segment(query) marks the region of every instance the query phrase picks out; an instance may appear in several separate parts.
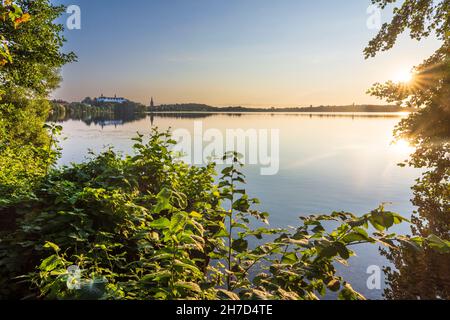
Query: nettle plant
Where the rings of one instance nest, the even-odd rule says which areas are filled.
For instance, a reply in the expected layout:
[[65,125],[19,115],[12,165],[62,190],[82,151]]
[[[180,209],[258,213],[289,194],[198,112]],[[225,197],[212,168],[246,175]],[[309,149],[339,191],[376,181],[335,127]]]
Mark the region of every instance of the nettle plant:
[[[357,217],[350,213],[339,212],[302,218],[302,225],[294,230],[271,229],[267,227],[251,228],[256,224],[268,224],[268,214],[252,209],[260,201],[249,197],[242,187],[245,183],[239,154],[230,152],[223,157],[231,164],[223,170],[216,185],[215,163],[202,167],[189,166],[179,161],[170,150],[176,142],[172,140],[169,132],[161,133],[155,130],[145,144],[142,134],[135,139],[135,155],[123,157],[110,149],[84,163],[52,170],[28,199],[16,205],[20,214],[17,231],[0,236],[0,297],[5,298],[70,299],[319,299],[330,291],[339,293],[339,299],[365,299],[338,275],[335,268],[336,262],[345,264],[354,253],[349,247],[367,243],[380,244],[394,248],[400,243],[420,248],[427,245],[445,251],[449,250],[449,243],[434,237],[426,238],[412,238],[385,233],[389,228],[406,220],[397,214],[380,208],[361,217]],[[338,225],[333,231],[327,231],[331,225]],[[79,270],[75,277],[69,270]]]

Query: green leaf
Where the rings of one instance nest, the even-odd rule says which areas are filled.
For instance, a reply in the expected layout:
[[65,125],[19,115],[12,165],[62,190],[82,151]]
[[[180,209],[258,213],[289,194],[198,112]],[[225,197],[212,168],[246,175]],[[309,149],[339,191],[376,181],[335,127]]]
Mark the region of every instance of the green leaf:
[[240,300],[239,296],[233,292],[222,289],[218,289],[218,294],[217,294],[220,299],[225,300]]
[[336,292],[340,289],[340,281],[336,279],[334,279],[330,281],[327,285],[327,286],[331,291]]
[[244,252],[248,247],[248,241],[243,239],[237,239],[239,240],[234,240],[232,243],[232,249],[240,253]]
[[289,252],[291,253],[286,253],[283,257],[281,262],[284,264],[287,264],[292,265],[298,262],[298,258],[295,252]]
[[169,228],[169,227],[171,223],[167,218],[161,218],[151,222],[150,225],[152,227],[156,229],[164,229]]
[[288,242],[292,244],[294,244],[300,246],[307,246],[309,245],[309,241],[306,239],[297,239],[299,240],[295,239],[289,238],[284,241],[284,242]]
[[436,249],[441,252],[446,253],[450,252],[450,243],[449,241],[445,241],[441,239],[435,235],[430,235],[430,236],[426,238],[428,245],[433,248]]
[[171,272],[167,270],[163,270],[163,271],[156,272],[151,274],[148,274],[142,277],[141,280],[143,282],[147,282],[160,281],[171,277]]
[[56,244],[55,244],[51,242],[46,242],[46,245],[45,243],[44,248],[52,248],[56,253],[60,251],[59,245],[58,247]]
[[178,288],[186,289],[191,291],[199,293],[202,292],[202,291],[199,285],[195,283],[191,282],[185,282],[179,281],[174,284],[175,287]]
[[337,251],[342,258],[346,260],[349,259],[350,255],[350,253],[346,246],[342,243],[341,242],[337,242],[333,245],[335,245],[337,249]]
[[350,284],[346,283],[344,284],[344,288],[339,294],[339,300],[365,300],[365,298],[360,294],[354,290]]
[[195,211],[192,211],[190,214],[191,217],[201,219],[202,217],[203,216],[199,213]]
[[354,228],[352,232],[343,237],[342,241],[348,244],[348,243],[366,241],[371,241],[371,240],[366,230],[365,230],[361,228]]
[[171,232],[175,233],[181,230],[183,227],[185,223],[186,219],[186,215],[180,212],[173,216],[170,222],[170,226],[169,228]]
[[174,263],[174,265],[180,267],[184,269],[188,269],[196,273],[200,274],[201,272],[199,268],[196,265],[180,261],[181,260],[175,260]]
[[321,258],[332,258],[339,254],[342,258],[346,260],[349,258],[350,254],[349,250],[346,247],[343,243],[339,242],[335,242],[325,247],[320,251],[318,257]]
[[97,244],[96,243],[95,248],[98,248],[102,250],[107,251],[107,248],[105,244]]
[[47,272],[51,271],[55,269],[62,264],[61,258],[56,255],[53,255],[43,260],[39,268],[41,270]]
[[244,195],[241,199],[239,199],[233,203],[233,209],[242,212],[246,212],[250,209],[250,205],[248,199]]
[[228,232],[226,229],[222,229],[214,235],[214,238],[225,238],[229,237],[229,233]]
[[172,191],[166,188],[163,188],[157,196],[157,204],[153,207],[153,212],[158,214],[166,210],[170,210],[174,207],[170,204],[170,198],[172,194]]
[[233,167],[227,167],[223,169],[221,173],[224,175],[228,175],[233,171]]
[[338,254],[337,247],[333,245],[329,245],[321,249],[318,255],[319,258],[331,258],[337,255]]
[[383,231],[390,228],[395,224],[401,223],[402,222],[406,220],[406,219],[395,213],[390,212],[380,211],[380,209],[377,210],[372,212],[369,216],[369,220],[373,226],[375,228],[379,231]]

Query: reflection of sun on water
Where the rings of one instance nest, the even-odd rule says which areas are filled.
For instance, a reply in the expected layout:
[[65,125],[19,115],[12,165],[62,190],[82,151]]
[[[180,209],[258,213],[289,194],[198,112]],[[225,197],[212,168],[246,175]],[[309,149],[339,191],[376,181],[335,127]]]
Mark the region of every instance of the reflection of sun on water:
[[398,153],[406,155],[409,155],[414,152],[414,148],[408,143],[408,141],[401,139],[402,140],[398,140],[392,143],[392,148]]

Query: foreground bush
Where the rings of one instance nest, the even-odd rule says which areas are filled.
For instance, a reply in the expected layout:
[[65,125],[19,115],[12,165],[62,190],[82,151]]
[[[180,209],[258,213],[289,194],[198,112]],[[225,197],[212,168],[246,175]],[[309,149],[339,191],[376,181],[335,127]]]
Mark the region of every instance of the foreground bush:
[[[349,284],[336,275],[335,263],[345,263],[353,254],[349,247],[356,244],[377,243],[392,247],[399,243],[420,247],[424,245],[448,251],[449,244],[436,237],[426,239],[401,237],[383,233],[387,229],[406,220],[400,216],[380,208],[359,218],[349,213],[334,213],[329,216],[313,216],[303,219],[303,224],[296,230],[251,229],[252,221],[257,220],[267,223],[268,215],[251,209],[259,200],[250,198],[240,186],[245,182],[238,154],[230,153],[224,155],[231,165],[222,171],[219,183],[215,184],[215,164],[204,167],[192,167],[178,161],[169,150],[175,142],[170,139],[170,134],[154,131],[146,144],[141,135],[136,140],[134,156],[122,157],[110,149],[84,163],[50,171],[26,198],[13,206],[19,216],[16,231],[2,233],[0,245],[0,298],[59,299],[318,299],[329,291],[338,292],[341,299],[364,299]],[[338,225],[333,232],[327,232],[329,225]],[[369,234],[369,226],[374,227],[375,233]]]

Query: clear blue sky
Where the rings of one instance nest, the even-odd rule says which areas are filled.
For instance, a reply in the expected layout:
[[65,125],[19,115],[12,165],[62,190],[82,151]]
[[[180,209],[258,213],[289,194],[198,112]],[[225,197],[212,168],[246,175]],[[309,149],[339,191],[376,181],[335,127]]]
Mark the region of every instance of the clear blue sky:
[[[389,79],[417,64],[432,53],[439,45],[434,39],[419,43],[403,37],[394,50],[373,59],[365,61],[362,52],[369,40],[376,34],[376,30],[370,30],[366,27],[368,0],[128,0],[55,0],[54,3],[75,4],[81,7],[82,30],[66,31],[67,43],[64,50],[73,50],[79,57],[79,61],[63,68],[63,85],[54,93],[54,97],[74,101],[90,96],[116,94],[147,104],[153,95],[158,103],[200,102],[214,105],[285,106],[332,104],[372,103],[377,101],[365,94],[372,83]],[[382,17],[385,22],[390,16],[387,11]]]

